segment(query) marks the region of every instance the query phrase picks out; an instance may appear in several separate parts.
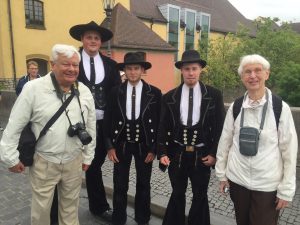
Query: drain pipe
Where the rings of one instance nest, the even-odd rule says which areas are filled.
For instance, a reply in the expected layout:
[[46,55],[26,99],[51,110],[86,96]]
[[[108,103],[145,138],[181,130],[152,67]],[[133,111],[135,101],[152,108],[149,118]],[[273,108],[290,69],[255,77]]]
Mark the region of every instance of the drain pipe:
[[12,64],[13,73],[14,87],[16,87],[16,66],[15,59],[14,42],[13,31],[12,26],[12,22],[11,7],[11,3],[10,1],[12,0],[7,0],[8,6],[9,23],[9,29],[11,45]]

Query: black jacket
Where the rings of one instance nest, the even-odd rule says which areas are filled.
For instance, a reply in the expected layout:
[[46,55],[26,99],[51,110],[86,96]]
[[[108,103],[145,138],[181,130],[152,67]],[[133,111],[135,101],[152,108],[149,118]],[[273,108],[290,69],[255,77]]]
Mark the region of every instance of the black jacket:
[[[215,157],[220,136],[222,131],[225,115],[225,110],[222,95],[220,91],[212,87],[205,85],[200,81],[200,85],[202,96],[201,106],[200,113],[200,121],[199,121],[201,125],[200,132],[202,132],[203,140],[207,150],[207,154],[211,155]],[[165,94],[162,98],[162,102],[160,120],[158,138],[158,158],[167,155],[171,158],[175,153],[174,144],[174,134],[178,127],[181,123],[180,118],[180,104],[182,88],[183,84]]]
[[[120,85],[113,88],[109,96],[109,100],[104,115],[104,132],[106,148],[108,150],[115,147],[126,140],[122,140],[122,132],[125,132],[126,112],[126,101],[127,85],[128,81],[126,81]],[[156,153],[157,141],[157,134],[161,101],[161,91],[157,88],[149,84],[142,80],[143,84],[141,101],[140,116],[143,128],[143,135],[146,139],[144,141],[149,151]]]

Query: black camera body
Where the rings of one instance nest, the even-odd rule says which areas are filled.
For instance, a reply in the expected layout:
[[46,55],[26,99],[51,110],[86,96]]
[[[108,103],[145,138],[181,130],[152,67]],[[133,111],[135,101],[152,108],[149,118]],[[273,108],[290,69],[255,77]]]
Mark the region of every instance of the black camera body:
[[81,141],[83,145],[85,145],[89,144],[92,140],[92,138],[88,132],[87,132],[85,127],[83,123],[79,122],[74,125],[71,125],[68,129],[67,134],[71,137],[77,135],[80,140]]

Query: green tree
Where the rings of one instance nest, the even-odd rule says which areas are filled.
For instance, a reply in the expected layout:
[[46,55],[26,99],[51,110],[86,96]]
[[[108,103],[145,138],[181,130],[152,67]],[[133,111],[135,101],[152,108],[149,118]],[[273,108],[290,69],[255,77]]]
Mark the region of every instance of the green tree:
[[203,75],[203,78],[205,82],[215,86],[221,89],[223,89],[236,86],[238,81],[236,74],[236,65],[238,61],[236,53],[237,47],[237,41],[235,35],[229,34],[225,37],[220,37],[214,40],[210,41],[209,46],[209,54],[207,60],[208,65],[206,70]]
[[[230,34],[210,41],[208,47],[208,55],[207,59],[208,65],[202,76],[204,81],[225,91],[232,89],[241,87],[240,79],[237,73],[240,58],[245,55],[254,54],[259,54],[266,58],[271,63],[271,74],[267,86],[280,95],[288,102],[292,105],[299,104],[300,100],[300,96],[296,93],[300,92],[299,84],[300,82],[296,77],[300,74],[297,69],[300,64],[300,35],[291,30],[290,24],[286,23],[279,27],[274,23],[279,21],[275,19],[266,18],[262,20],[254,22],[256,29],[255,34],[250,32],[247,28],[241,26],[236,34]],[[298,74],[294,77],[290,77],[292,72]],[[205,56],[203,49],[200,49],[200,53]],[[294,87],[292,93],[290,87]]]
[[295,106],[300,107],[300,64],[294,63],[296,62],[289,62],[284,65],[282,69],[278,74],[278,94],[288,103],[292,106]]
[[259,54],[263,56],[270,62],[271,66],[271,74],[268,85],[271,89],[276,88],[276,84],[278,79],[278,75],[282,70],[283,66],[288,62],[293,61],[300,64],[300,36],[293,31],[291,29],[290,25],[286,23],[279,28],[275,23],[275,21],[269,18],[265,18],[264,20],[254,22],[257,29],[255,38],[243,38],[244,43],[242,47],[244,49],[240,52],[244,52],[247,54]]

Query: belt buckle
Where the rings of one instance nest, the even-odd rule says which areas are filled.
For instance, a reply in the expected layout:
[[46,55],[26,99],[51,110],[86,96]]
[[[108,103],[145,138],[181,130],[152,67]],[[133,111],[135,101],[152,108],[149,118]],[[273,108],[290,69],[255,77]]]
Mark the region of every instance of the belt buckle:
[[194,146],[186,146],[185,149],[186,152],[194,152]]

